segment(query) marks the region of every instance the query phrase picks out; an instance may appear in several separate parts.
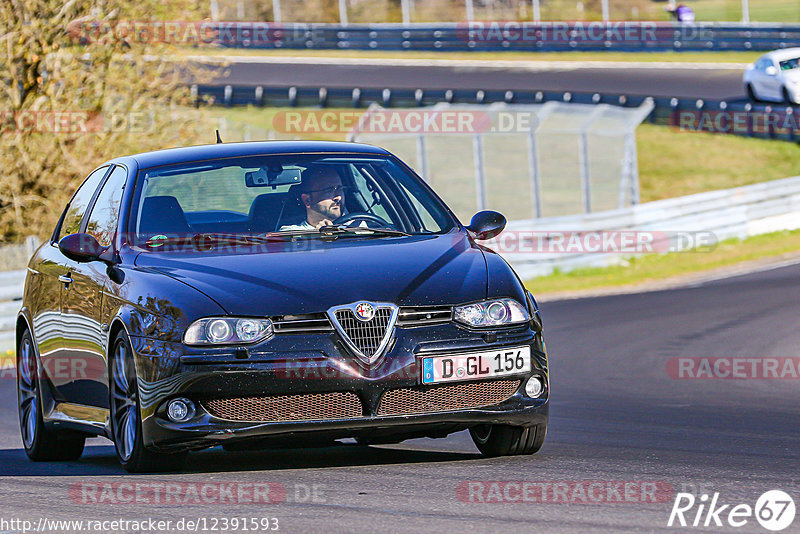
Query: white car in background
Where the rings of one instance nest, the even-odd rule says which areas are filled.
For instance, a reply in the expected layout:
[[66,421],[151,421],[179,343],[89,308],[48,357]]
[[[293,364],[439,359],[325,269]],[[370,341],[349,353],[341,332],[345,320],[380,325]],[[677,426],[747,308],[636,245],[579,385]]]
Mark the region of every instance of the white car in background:
[[743,77],[744,84],[747,95],[751,100],[757,101],[761,100],[779,102],[784,102],[792,104],[800,103],[800,47],[773,51],[763,55],[752,64],[748,65]]

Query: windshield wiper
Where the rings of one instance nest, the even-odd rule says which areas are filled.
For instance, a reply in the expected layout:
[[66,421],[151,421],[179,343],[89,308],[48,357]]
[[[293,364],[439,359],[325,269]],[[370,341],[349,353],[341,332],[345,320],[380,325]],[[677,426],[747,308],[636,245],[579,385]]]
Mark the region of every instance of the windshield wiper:
[[400,236],[409,236],[410,234],[396,229],[381,227],[376,228],[372,227],[352,227],[329,225],[320,227],[318,231],[321,233],[331,235],[343,234],[364,235],[377,235]]

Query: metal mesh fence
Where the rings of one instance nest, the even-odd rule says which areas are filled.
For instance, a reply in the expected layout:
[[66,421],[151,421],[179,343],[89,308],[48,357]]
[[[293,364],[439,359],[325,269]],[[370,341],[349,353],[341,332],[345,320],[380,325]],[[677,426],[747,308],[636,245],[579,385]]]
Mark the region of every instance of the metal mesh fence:
[[[475,212],[485,209],[493,209],[504,213],[509,220],[516,220],[583,213],[621,208],[638,202],[638,169],[636,159],[635,129],[653,108],[649,101],[638,108],[625,108],[606,105],[585,105],[550,102],[542,105],[437,105],[427,111],[387,109],[374,106],[350,136],[352,140],[382,146],[406,161],[440,193],[462,221],[468,221]],[[390,131],[394,118],[403,127],[397,132]],[[420,124],[421,132],[408,133],[409,125]],[[419,124],[407,120],[415,113],[420,114]],[[442,131],[447,123],[454,126],[449,131]]]

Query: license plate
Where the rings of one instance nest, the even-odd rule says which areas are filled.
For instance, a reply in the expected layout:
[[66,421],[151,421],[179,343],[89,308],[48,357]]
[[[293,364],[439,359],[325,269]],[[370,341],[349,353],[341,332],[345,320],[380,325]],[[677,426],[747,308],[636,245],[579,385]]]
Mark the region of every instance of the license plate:
[[455,381],[473,380],[511,375],[530,372],[531,368],[530,347],[529,346],[493,351],[444,356],[427,357],[422,360],[423,364],[422,383],[435,383]]

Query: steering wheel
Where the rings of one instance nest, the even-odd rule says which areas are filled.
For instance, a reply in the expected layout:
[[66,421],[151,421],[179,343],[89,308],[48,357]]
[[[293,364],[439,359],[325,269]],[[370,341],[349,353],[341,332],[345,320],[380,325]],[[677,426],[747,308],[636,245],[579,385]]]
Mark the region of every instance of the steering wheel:
[[388,222],[377,216],[369,213],[359,212],[353,212],[342,216],[333,221],[334,225],[338,226],[342,225],[349,226],[348,223],[355,221],[363,221],[375,223],[379,227],[393,227]]

